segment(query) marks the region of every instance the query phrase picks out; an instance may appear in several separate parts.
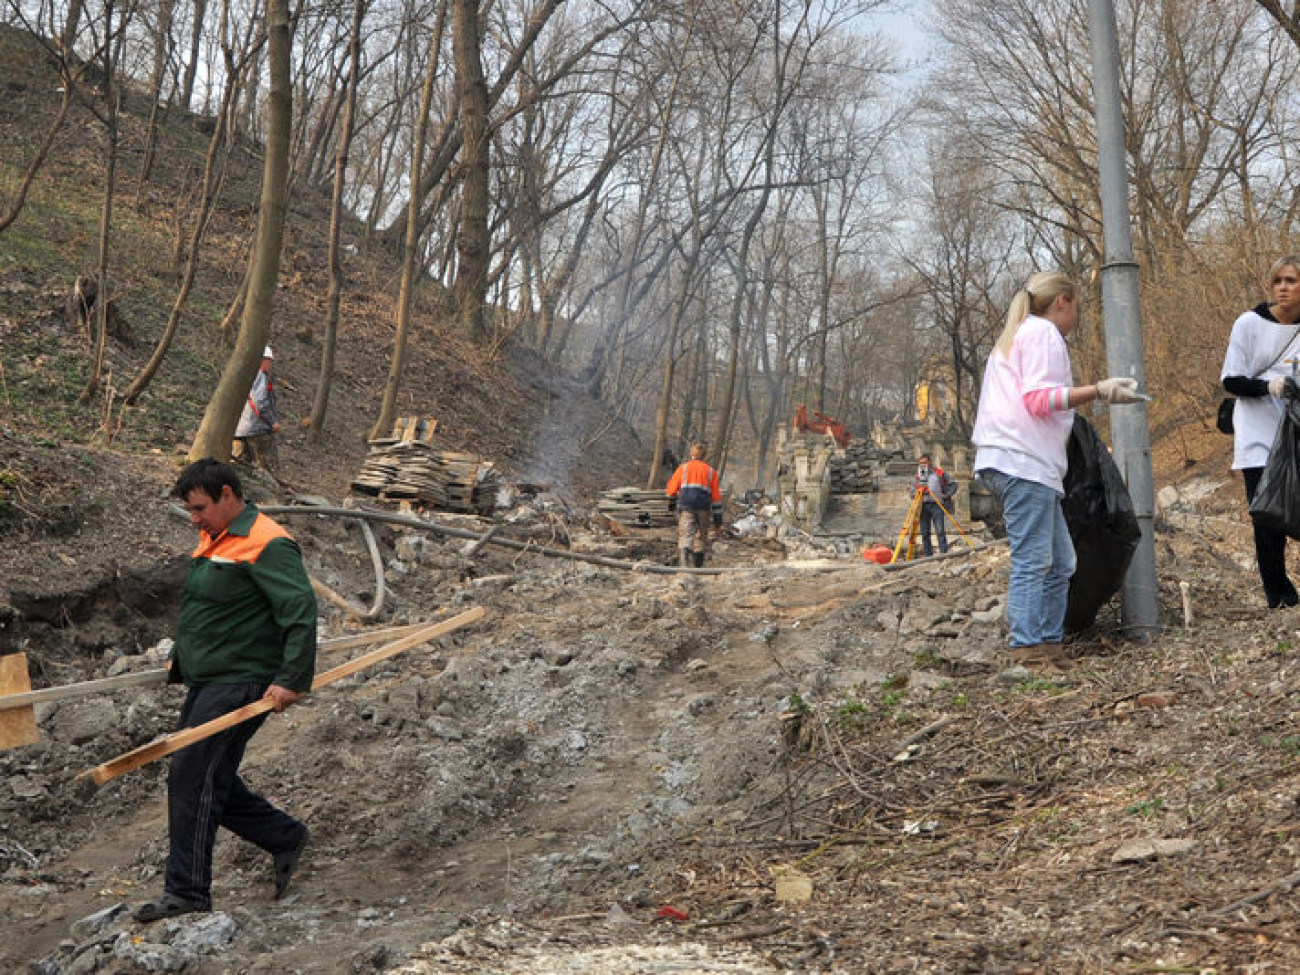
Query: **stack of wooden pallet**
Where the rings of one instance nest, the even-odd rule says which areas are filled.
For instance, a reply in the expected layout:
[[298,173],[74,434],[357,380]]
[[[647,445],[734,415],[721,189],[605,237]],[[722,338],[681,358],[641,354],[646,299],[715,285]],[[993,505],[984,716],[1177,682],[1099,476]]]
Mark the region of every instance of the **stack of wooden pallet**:
[[436,423],[432,421],[416,423],[404,419],[397,421],[393,437],[371,440],[365,464],[350,485],[354,491],[390,500],[408,501],[436,509],[467,512],[489,511],[495,507],[500,476],[491,463],[471,454],[435,450],[430,443]]
[[623,525],[634,527],[646,527],[667,526],[675,523],[675,515],[669,510],[668,497],[662,490],[648,491],[630,487],[622,487],[603,492],[598,497],[596,510],[611,520]]

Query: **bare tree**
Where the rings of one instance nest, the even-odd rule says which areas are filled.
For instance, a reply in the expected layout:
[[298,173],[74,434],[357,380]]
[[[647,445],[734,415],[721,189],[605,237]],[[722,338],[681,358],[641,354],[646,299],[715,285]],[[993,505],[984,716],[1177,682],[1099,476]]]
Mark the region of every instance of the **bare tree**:
[[452,300],[459,329],[472,342],[485,340],[484,309],[490,253],[490,234],[488,93],[482,67],[480,43],[479,0],[452,0],[452,32],[461,141],[461,173],[462,193],[457,247],[458,261],[452,293]]
[[190,33],[188,55],[185,60],[178,101],[182,109],[188,111],[192,109],[194,87],[197,73],[207,7],[207,0],[192,0],[190,7]]
[[119,117],[121,105],[121,88],[117,74],[121,59],[124,33],[133,11],[131,5],[120,11],[114,0],[106,0],[103,9],[103,44],[99,47],[103,94],[102,115],[96,109],[105,131],[104,162],[105,172],[97,251],[97,299],[89,376],[78,398],[80,403],[88,403],[99,392],[108,335],[110,310],[114,308],[108,275],[113,208],[116,191],[116,170],[118,159]]
[[[221,104],[205,157],[199,203],[186,248],[186,259],[176,297],[161,335],[149,360],[122,395],[127,404],[135,403],[148,386],[161,366],[177,332],[198,272],[203,241],[217,200],[225,162],[230,150],[226,126],[230,116],[229,109],[238,92],[240,81],[253,53],[248,48],[238,53],[232,45],[228,28],[229,0],[222,0],[220,32],[225,70],[225,84]],[[246,291],[241,283],[241,296]]]
[[168,66],[173,57],[173,40],[175,0],[158,0],[156,19],[152,25],[153,54],[149,84],[150,100],[150,112],[146,130],[146,142],[140,177],[141,185],[148,181],[151,175],[157,145],[159,118],[164,108],[163,89]]
[[[378,416],[370,432],[371,439],[383,436],[391,429],[396,417],[397,400],[405,367],[407,338],[419,265],[419,242],[421,233],[420,200],[414,193],[408,197],[406,229],[394,348]],[[441,46],[447,10],[445,2],[440,8],[430,44],[423,91],[421,97],[410,161],[410,186],[420,185],[426,147],[427,122],[440,65],[438,54]]]
[[290,72],[291,42],[287,0],[266,0],[269,77],[267,140],[259,214],[257,243],[251,258],[254,265],[238,339],[207,408],[189,453],[191,461],[209,456],[228,461],[236,424],[269,334],[270,317],[277,284],[285,218],[292,107]]
[[362,63],[361,32],[368,4],[367,0],[354,0],[352,21],[349,36],[349,68],[345,99],[344,117],[335,155],[333,190],[331,202],[328,251],[329,281],[326,318],[323,328],[322,358],[316,393],[309,421],[312,440],[318,442],[322,435],[332,382],[336,347],[341,296],[344,285],[340,248],[344,188],[355,120],[357,95]]
[[1023,276],[1023,254],[1017,253],[1015,234],[1009,232],[1007,212],[998,205],[995,177],[986,169],[964,168],[954,169],[946,164],[952,153],[951,144],[939,134],[929,154],[925,234],[931,246],[906,259],[924,288],[924,306],[948,348],[928,380],[949,390],[955,424],[968,432],[973,421],[971,406],[978,395],[984,361],[1001,328],[1002,298],[1018,284],[1017,278]]

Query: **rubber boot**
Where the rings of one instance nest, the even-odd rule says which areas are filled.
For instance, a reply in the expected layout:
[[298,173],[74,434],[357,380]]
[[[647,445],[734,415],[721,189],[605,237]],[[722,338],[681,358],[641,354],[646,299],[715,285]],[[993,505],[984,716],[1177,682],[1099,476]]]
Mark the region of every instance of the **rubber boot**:
[[693,568],[702,568],[704,564],[705,554],[703,551],[692,552],[693,558]]
[[688,568],[692,566],[692,551],[688,548],[681,548],[679,551],[679,563],[681,567]]

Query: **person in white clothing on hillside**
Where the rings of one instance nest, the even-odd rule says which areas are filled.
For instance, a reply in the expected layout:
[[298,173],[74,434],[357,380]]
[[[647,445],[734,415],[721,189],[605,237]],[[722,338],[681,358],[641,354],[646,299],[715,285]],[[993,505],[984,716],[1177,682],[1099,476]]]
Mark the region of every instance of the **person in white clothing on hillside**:
[[[1300,355],[1300,256],[1285,256],[1273,264],[1269,277],[1273,301],[1262,303],[1239,317],[1233,325],[1221,374],[1223,389],[1237,397],[1233,412],[1234,450],[1233,469],[1242,471],[1248,503],[1254,498],[1283,414],[1282,397],[1295,389],[1288,381],[1293,363]],[[1285,563],[1286,534],[1255,524],[1254,541],[1260,577],[1269,609],[1296,606],[1300,597],[1288,576]]]
[[278,453],[274,437],[282,430],[277,415],[275,388],[271,373],[274,356],[270,346],[265,346],[259,370],[255,377],[236,429],[232,453],[233,460],[255,466],[259,466],[273,474],[278,471]]
[[1034,274],[1013,299],[1002,332],[987,362],[972,439],[976,448],[975,473],[1001,500],[1011,555],[1007,612],[1012,660],[1021,663],[1065,664],[1062,642],[1070,579],[1076,566],[1075,553],[1061,505],[1074,407],[1099,399],[1114,405],[1143,401],[1133,378],[1108,378],[1094,384],[1074,386],[1066,339],[1078,323],[1079,295],[1075,283],[1061,271],[1045,271]]

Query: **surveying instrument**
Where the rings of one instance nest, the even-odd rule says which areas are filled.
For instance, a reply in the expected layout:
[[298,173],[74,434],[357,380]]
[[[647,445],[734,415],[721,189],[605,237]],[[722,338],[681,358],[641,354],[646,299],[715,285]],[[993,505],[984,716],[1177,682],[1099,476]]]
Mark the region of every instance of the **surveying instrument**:
[[890,560],[890,564],[898,562],[906,547],[903,561],[913,560],[920,523],[922,505],[928,495],[938,506],[942,514],[955,528],[970,549],[975,547],[969,536],[945,505],[925,487],[917,490],[913,496],[901,530]]

